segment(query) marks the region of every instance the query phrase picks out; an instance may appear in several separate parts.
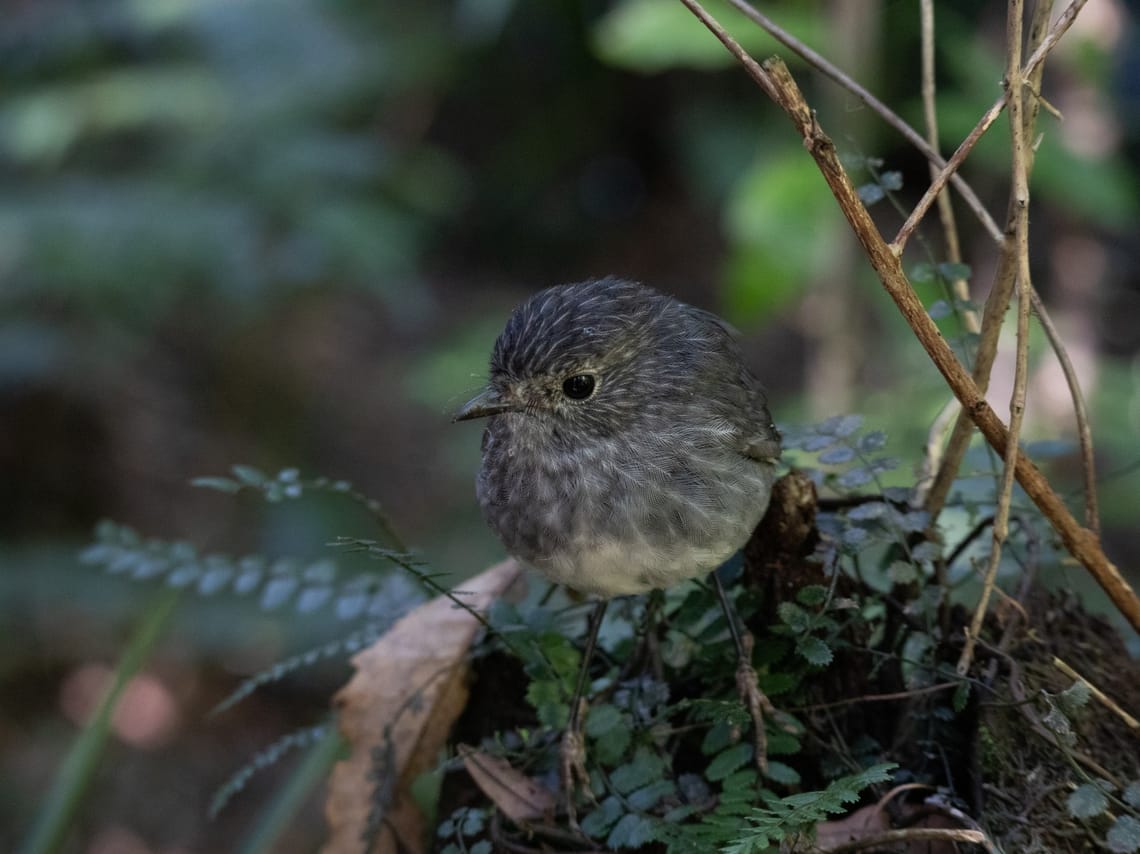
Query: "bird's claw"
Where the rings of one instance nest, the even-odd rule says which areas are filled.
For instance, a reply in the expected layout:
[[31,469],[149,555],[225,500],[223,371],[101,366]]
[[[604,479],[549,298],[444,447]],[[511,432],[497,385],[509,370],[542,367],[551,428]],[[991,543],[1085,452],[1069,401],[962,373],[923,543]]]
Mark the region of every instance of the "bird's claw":
[[746,631],[741,638],[744,655],[739,656],[736,674],[737,689],[741,701],[748,711],[753,723],[754,760],[757,768],[762,775],[767,773],[768,768],[767,755],[767,738],[765,724],[765,715],[776,717],[776,708],[759,687],[757,674],[750,662],[754,639]]
[[584,790],[592,800],[593,796],[589,786],[590,781],[585,762],[586,750],[580,727],[581,714],[572,715],[572,720],[562,737],[560,747],[560,773],[568,818],[568,824],[573,831],[580,832],[576,816],[576,797],[579,790]]

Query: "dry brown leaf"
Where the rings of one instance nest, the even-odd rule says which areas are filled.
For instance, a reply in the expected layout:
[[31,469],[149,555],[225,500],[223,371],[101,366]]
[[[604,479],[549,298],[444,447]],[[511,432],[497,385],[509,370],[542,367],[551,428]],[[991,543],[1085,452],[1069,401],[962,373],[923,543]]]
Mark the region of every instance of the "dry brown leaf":
[[[351,746],[350,757],[334,766],[325,810],[331,836],[322,850],[325,854],[360,854],[378,780],[374,779],[374,752],[388,751],[387,763],[395,772],[389,776],[391,801],[371,852],[413,854],[425,851],[425,821],[408,794],[408,787],[420,773],[434,764],[452,726],[467,702],[468,650],[480,627],[478,620],[442,595],[420,606],[402,618],[374,644],[352,658],[356,673],[334,698],[340,730]],[[522,570],[515,561],[506,561],[463,583],[457,596],[474,610],[483,611],[521,578]]]
[[880,834],[890,828],[889,818],[881,804],[871,804],[854,811],[840,819],[822,822],[816,827],[816,845],[820,851],[830,851],[842,845]]
[[533,779],[514,768],[507,761],[461,743],[458,747],[458,754],[463,760],[466,769],[476,784],[501,812],[517,825],[536,819],[553,812],[555,805],[554,795]]

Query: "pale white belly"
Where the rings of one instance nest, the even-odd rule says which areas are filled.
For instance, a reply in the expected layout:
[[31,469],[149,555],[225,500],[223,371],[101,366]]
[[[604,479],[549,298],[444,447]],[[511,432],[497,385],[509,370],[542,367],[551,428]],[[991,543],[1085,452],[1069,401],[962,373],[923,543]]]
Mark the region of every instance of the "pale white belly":
[[552,582],[563,584],[583,594],[605,598],[643,593],[653,589],[663,589],[692,578],[701,577],[717,568],[737,550],[740,544],[730,544],[716,549],[690,545],[672,548],[667,552],[650,546],[642,540],[597,542],[585,544],[579,549],[571,549],[548,558],[533,561],[531,565]]

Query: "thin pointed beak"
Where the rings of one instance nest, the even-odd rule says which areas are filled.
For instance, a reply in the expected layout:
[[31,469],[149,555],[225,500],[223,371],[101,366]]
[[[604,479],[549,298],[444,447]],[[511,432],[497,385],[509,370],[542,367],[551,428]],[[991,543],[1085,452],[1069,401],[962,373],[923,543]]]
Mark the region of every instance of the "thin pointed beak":
[[452,423],[486,417],[513,410],[517,407],[513,404],[503,400],[495,389],[487,388],[465,404],[453,415]]

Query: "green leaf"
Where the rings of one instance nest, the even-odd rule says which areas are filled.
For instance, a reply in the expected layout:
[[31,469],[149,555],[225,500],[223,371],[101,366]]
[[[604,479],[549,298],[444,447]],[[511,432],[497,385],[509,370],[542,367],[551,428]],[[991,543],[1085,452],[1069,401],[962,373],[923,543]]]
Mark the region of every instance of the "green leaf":
[[569,708],[563,699],[562,687],[559,682],[551,679],[535,679],[530,682],[527,689],[526,696],[527,700],[537,712],[540,721],[546,726],[557,729],[565,727],[569,717]]
[[246,465],[238,464],[231,467],[231,470],[242,484],[255,487],[260,487],[268,481],[267,475],[254,467]]
[[937,321],[953,315],[953,310],[950,304],[945,300],[940,299],[935,301],[929,306],[928,313],[930,318]]
[[553,667],[556,673],[562,677],[564,687],[568,692],[572,691],[576,680],[581,659],[581,654],[565,636],[550,631],[541,635],[539,639],[539,646],[545,658]]
[[798,785],[801,781],[801,776],[796,770],[784,763],[777,761],[769,760],[768,764],[768,768],[765,774],[767,778],[784,785],[791,786]]
[[807,607],[813,607],[823,604],[827,597],[828,591],[825,586],[816,584],[803,586],[797,593],[796,598],[799,603]]
[[860,185],[857,189],[857,193],[864,206],[869,207],[883,199],[886,194],[884,188],[877,183],[867,183]]
[[938,274],[943,278],[949,282],[960,279],[965,280],[969,280],[972,272],[970,266],[963,263],[943,262],[937,265]]
[[[673,68],[717,69],[730,67],[736,60],[683,6],[651,0],[624,0],[613,5],[595,26],[592,42],[594,50],[602,60],[613,65],[645,73],[654,73]],[[771,52],[775,43],[760,30],[733,16],[732,9],[718,0],[712,0],[707,7],[752,54]]]
[[746,800],[750,802],[755,797],[758,772],[755,766],[749,766],[731,774],[721,782],[721,802],[728,800]]
[[874,479],[874,472],[864,466],[860,466],[844,472],[836,478],[836,484],[846,489],[855,489],[866,485]]
[[789,692],[799,684],[799,680],[794,674],[783,672],[772,672],[759,675],[758,682],[763,692],[771,698]]
[[1076,717],[1081,710],[1088,704],[1091,696],[1088,684],[1081,680],[1077,680],[1067,689],[1056,696],[1056,702],[1063,712],[1070,717]]
[[768,733],[768,751],[769,756],[776,755],[793,755],[799,753],[802,748],[800,741],[794,734],[784,731],[783,729]]
[[845,445],[838,445],[825,451],[818,456],[818,460],[821,465],[842,465],[854,459],[856,455],[854,449]]
[[936,271],[934,265],[927,262],[919,262],[912,266],[909,275],[910,281],[914,284],[926,284],[934,281],[936,277]]
[[1067,806],[1071,815],[1076,818],[1091,818],[1105,811],[1108,806],[1108,800],[1103,790],[1097,785],[1093,783],[1087,783],[1080,786],[1070,794],[1067,800]]
[[1140,850],[1140,821],[1131,816],[1124,815],[1117,818],[1116,822],[1106,835],[1107,848],[1115,854],[1132,854]]
[[1135,808],[1140,808],[1140,779],[1132,782],[1123,790],[1122,797],[1127,804]]
[[888,568],[887,574],[893,584],[902,585],[911,583],[917,580],[918,574],[914,565],[909,562],[900,560],[897,560],[892,562]]
[[1075,734],[1068,718],[1056,705],[1050,704],[1049,710],[1042,718],[1042,723],[1065,743],[1070,745],[1075,739]]
[[902,189],[904,185],[902,173],[896,170],[892,170],[883,172],[879,175],[879,184],[885,189],[889,191],[897,191]]
[[630,744],[632,733],[628,717],[616,707],[610,704],[603,704],[596,707],[591,707],[586,720],[585,730],[587,735],[594,739],[593,754],[596,761],[604,765],[612,765],[620,759]]
[[660,780],[638,789],[627,796],[627,801],[632,808],[641,812],[647,812],[655,808],[662,799],[676,793],[676,784],[671,780]]
[[584,727],[586,734],[597,739],[614,727],[620,725],[624,722],[624,715],[617,707],[611,704],[601,704],[589,708]]
[[831,663],[833,656],[831,648],[821,639],[811,635],[806,635],[798,638],[796,648],[798,654],[814,666],[823,667]]
[[646,844],[654,839],[655,822],[647,817],[631,813],[621,818],[607,837],[606,843],[609,848],[639,848]]
[[811,616],[802,608],[793,602],[785,601],[778,604],[777,613],[781,621],[787,625],[792,631],[798,633],[806,631],[811,623]]
[[271,580],[266,584],[261,601],[261,607],[265,610],[273,610],[284,604],[292,595],[299,585],[298,578],[290,576],[282,576]]
[[721,752],[711,761],[706,770],[705,775],[706,779],[713,781],[722,780],[745,764],[752,758],[753,748],[751,744],[746,742],[741,742]]
[[713,725],[704,736],[701,746],[701,750],[704,755],[709,756],[720,752],[733,743],[735,739],[733,728],[728,722],[722,721]]
[[626,794],[661,779],[664,768],[664,763],[663,759],[647,747],[642,746],[638,748],[632,761],[615,769],[612,773],[610,778],[617,792],[621,794]]
[[296,608],[299,613],[309,613],[319,608],[327,602],[332,596],[332,589],[327,586],[312,586],[302,590],[297,599]]
[[955,712],[960,714],[966,707],[970,693],[970,683],[963,679],[956,688],[953,696],[952,703]]
[[468,809],[465,813],[461,825],[461,829],[464,836],[475,836],[483,831],[485,823],[485,815],[482,810],[472,809]]
[[611,795],[603,800],[598,807],[591,811],[581,822],[581,830],[591,837],[599,837],[605,834],[617,821],[624,811],[623,804],[617,796]]
[[242,484],[229,478],[221,477],[199,477],[191,480],[191,485],[196,487],[212,489],[230,494],[238,493],[242,488]]

